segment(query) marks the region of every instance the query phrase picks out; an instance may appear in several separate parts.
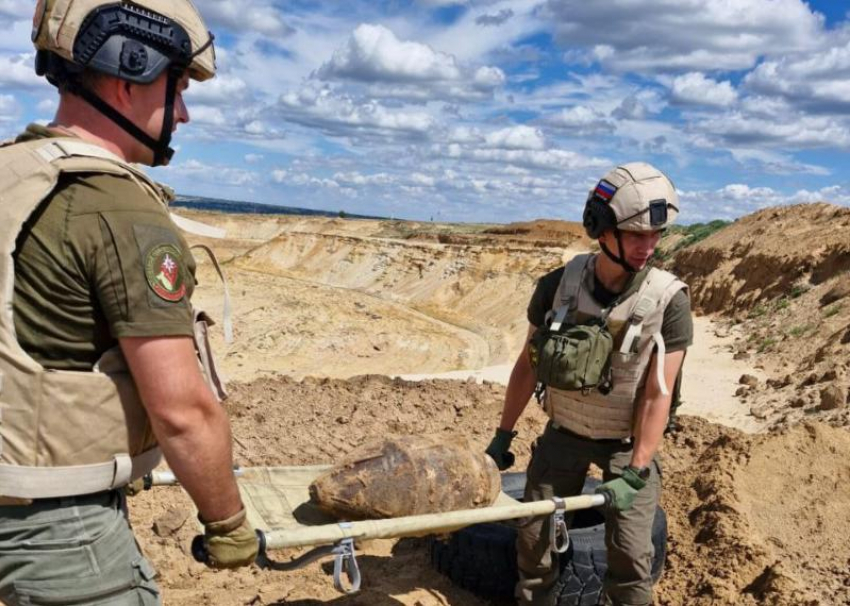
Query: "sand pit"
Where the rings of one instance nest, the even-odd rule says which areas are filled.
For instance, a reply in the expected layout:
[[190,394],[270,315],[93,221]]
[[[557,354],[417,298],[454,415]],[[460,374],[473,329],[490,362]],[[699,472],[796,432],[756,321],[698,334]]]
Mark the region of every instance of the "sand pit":
[[[226,347],[215,334],[226,372],[237,379],[226,407],[233,424],[235,458],[243,465],[293,465],[335,462],[363,442],[386,433],[430,435],[447,440],[462,437],[483,450],[499,419],[505,386],[482,378],[505,379],[526,329],[525,306],[535,278],[563,261],[564,251],[551,248],[552,240],[537,241],[524,225],[507,234],[429,226],[432,231],[415,236],[406,225],[296,218],[266,219],[250,230],[251,218],[227,217],[211,219],[237,229],[242,239],[211,243],[230,259],[226,266],[235,300],[236,342]],[[801,606],[850,604],[849,552],[841,539],[849,522],[850,439],[846,430],[817,423],[752,435],[762,424],[735,395],[741,374],[753,374],[759,383],[750,392],[769,399],[776,378],[759,352],[735,358],[743,337],[698,319],[697,343],[689,355],[684,411],[712,419],[683,416],[682,430],[664,441],[664,503],[670,527],[667,570],[656,591],[660,606]],[[377,541],[360,546],[364,591],[346,599],[333,590],[328,562],[289,573],[250,569],[213,573],[190,559],[187,548],[196,530],[189,514],[192,506],[179,488],[160,488],[132,500],[131,515],[143,548],[159,571],[166,606],[212,605],[345,604],[369,606],[482,606],[486,604],[431,570],[426,540]],[[533,402],[520,422],[514,448],[520,470],[528,463],[531,444],[546,422],[543,414]],[[199,301],[215,313],[221,308],[217,285],[209,265],[201,262]],[[169,532],[158,521],[186,520]],[[826,380],[821,372],[809,390],[822,389]],[[813,405],[795,412],[813,417],[819,414]],[[385,375],[415,375],[416,381],[392,379]],[[285,561],[298,552],[277,553]]]

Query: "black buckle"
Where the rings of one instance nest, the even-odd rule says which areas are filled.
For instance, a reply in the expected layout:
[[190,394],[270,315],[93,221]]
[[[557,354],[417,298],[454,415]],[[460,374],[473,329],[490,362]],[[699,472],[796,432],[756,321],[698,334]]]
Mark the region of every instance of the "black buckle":
[[653,227],[661,226],[667,223],[668,217],[668,207],[666,199],[652,200],[649,205],[650,225]]

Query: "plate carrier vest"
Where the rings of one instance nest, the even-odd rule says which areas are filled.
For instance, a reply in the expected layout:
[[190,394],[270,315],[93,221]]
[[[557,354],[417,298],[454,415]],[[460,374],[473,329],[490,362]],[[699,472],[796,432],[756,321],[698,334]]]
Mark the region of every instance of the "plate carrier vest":
[[[661,333],[664,311],[674,295],[688,287],[671,273],[655,268],[650,268],[639,288],[609,310],[607,320],[608,328],[615,340],[611,359],[612,389],[605,395],[595,389],[587,392],[560,390],[547,387],[543,406],[556,427],[562,427],[576,434],[593,439],[628,439],[632,436],[636,404],[645,384],[654,346],[658,349],[657,378],[662,394],[668,395],[663,372],[663,361],[666,351]],[[595,254],[578,255],[568,262],[555,295],[550,315],[574,324],[586,323],[592,318],[602,318],[607,310],[601,307],[586,287],[586,276],[595,270]]]
[[[153,470],[161,460],[161,454],[134,382],[118,345],[104,353],[91,372],[46,370],[22,349],[16,338],[12,309],[14,286],[13,254],[18,236],[29,216],[52,194],[62,173],[105,173],[132,180],[149,195],[166,206],[170,198],[164,189],[136,168],[102,148],[74,138],[53,138],[19,143],[7,143],[0,147],[0,326],[0,504],[25,503],[32,499],[83,495],[121,487]],[[226,397],[213,360],[206,332],[207,325],[212,323],[204,313],[195,309],[195,343],[204,376],[218,398]]]

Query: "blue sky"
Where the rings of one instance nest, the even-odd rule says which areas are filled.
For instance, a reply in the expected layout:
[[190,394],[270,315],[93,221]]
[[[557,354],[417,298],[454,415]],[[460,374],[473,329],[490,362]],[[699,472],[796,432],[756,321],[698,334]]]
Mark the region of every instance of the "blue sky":
[[[219,76],[213,81],[192,86],[186,98],[193,121],[179,130],[174,141],[180,149],[171,166],[151,171],[154,177],[186,194],[425,220],[505,222],[543,217],[579,220],[587,190],[616,163],[645,160],[669,173],[681,195],[683,222],[734,218],[771,205],[824,200],[850,206],[850,26],[844,1],[774,0],[387,0],[320,2],[289,0],[196,0],[218,40]],[[32,121],[48,122],[56,108],[56,92],[32,73],[33,54],[29,40],[33,1],[0,0],[0,134],[11,137]]]

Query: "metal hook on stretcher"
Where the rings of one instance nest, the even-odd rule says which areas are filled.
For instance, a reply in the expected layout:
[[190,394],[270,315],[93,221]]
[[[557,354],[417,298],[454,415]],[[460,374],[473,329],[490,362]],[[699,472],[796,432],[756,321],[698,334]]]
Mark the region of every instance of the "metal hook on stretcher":
[[[358,562],[357,563],[354,539],[350,538],[344,539],[333,545],[317,547],[298,557],[288,562],[275,561],[268,556],[266,533],[257,528],[256,532],[260,549],[254,564],[263,569],[287,572],[295,570],[328,556],[334,556],[334,571],[333,576],[335,588],[342,593],[349,595],[359,592],[362,580]],[[207,563],[209,556],[203,541],[203,535],[197,535],[192,542],[191,550],[194,559],[200,563]],[[348,579],[348,588],[343,583],[343,572]],[[339,523],[340,527],[345,528],[350,527],[350,523]]]
[[560,554],[566,553],[569,549],[570,541],[568,530],[565,518],[566,508],[565,502],[562,498],[554,497],[552,499],[555,505],[555,509],[551,515],[550,526],[550,545],[553,552]]

